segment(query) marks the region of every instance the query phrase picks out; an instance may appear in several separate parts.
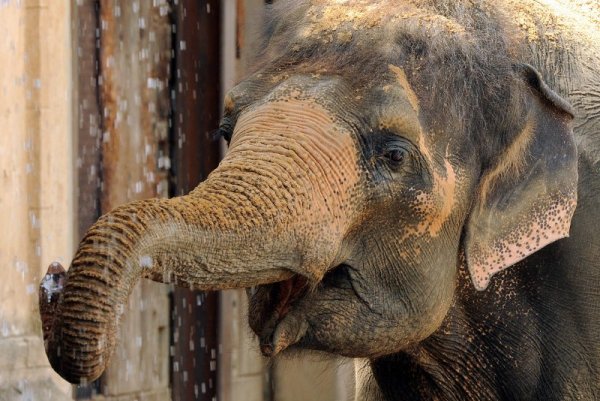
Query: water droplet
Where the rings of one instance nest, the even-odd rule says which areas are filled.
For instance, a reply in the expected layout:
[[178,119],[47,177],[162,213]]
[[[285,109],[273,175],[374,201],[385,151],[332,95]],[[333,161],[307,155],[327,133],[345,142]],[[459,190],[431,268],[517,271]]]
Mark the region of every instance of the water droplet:
[[7,321],[3,321],[2,323],[1,332],[3,337],[8,337],[10,333],[10,329]]
[[144,268],[152,268],[153,266],[153,259],[152,257],[148,255],[143,255],[145,256],[141,256],[139,260],[140,266]]
[[170,158],[167,156],[160,156],[158,160],[158,168],[167,170],[170,169],[171,165],[170,162]]
[[30,212],[29,215],[30,215],[30,219],[31,227],[35,229],[39,228],[39,220],[34,212]]
[[15,269],[20,273],[23,275],[28,271],[28,266],[27,262],[19,260],[16,260],[15,263]]

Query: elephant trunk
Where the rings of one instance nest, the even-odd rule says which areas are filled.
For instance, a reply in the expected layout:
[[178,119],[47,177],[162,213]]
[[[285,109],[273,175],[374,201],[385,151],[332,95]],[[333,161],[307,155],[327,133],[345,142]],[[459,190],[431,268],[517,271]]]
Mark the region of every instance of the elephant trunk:
[[347,249],[342,244],[361,207],[362,194],[357,170],[358,154],[350,127],[331,117],[330,111],[311,101],[288,99],[264,103],[240,117],[227,155],[213,173],[189,195],[168,200],[145,200],[124,205],[100,218],[83,239],[67,273],[55,265],[42,283],[40,304],[47,354],[54,369],[70,382],[92,381],[102,373],[114,348],[118,321],[131,291],[140,277],[206,290],[248,287],[287,280],[298,274],[314,283],[319,281],[329,268],[343,262]]
[[67,274],[57,263],[51,266],[40,287],[40,309],[47,355],[53,368],[67,381],[77,384],[94,380],[104,371],[115,345],[118,323],[130,293],[140,276],[163,282],[170,282],[195,289],[210,290],[246,287],[285,280],[293,276],[291,271],[301,258],[294,241],[283,240],[284,235],[272,235],[272,225],[262,217],[258,207],[224,198],[220,187],[208,184],[199,187],[189,195],[168,200],[154,199],[130,203],[120,207],[102,217],[88,232],[82,241]]

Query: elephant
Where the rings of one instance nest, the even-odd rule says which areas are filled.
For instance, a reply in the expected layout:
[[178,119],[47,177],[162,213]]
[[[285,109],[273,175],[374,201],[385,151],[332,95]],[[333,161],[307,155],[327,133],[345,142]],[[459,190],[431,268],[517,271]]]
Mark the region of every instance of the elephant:
[[270,7],[261,50],[251,73],[226,94],[219,134],[228,142],[228,151],[216,170],[187,195],[170,199],[150,199],[126,204],[101,217],[84,236],[68,271],[53,264],[41,284],[40,307],[47,355],[53,368],[70,382],[90,381],[101,375],[115,345],[118,322],[129,293],[140,277],[201,290],[249,288],[249,325],[259,338],[261,351],[267,358],[305,350],[357,358],[357,399],[365,401],[418,400],[600,400],[600,244],[596,224],[600,203],[600,5],[587,0],[328,0],[278,1]]

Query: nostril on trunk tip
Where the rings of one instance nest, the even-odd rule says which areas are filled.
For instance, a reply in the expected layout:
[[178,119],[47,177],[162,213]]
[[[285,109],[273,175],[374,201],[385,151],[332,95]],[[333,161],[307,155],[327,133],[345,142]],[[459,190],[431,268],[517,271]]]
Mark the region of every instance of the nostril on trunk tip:
[[46,274],[42,280],[40,287],[40,300],[45,300],[50,303],[62,292],[64,284],[64,280],[66,276],[66,271],[59,262],[53,262],[49,267]]
[[46,275],[51,274],[51,275],[65,273],[66,271],[62,265],[58,262],[54,261],[56,262],[52,262],[48,268]]

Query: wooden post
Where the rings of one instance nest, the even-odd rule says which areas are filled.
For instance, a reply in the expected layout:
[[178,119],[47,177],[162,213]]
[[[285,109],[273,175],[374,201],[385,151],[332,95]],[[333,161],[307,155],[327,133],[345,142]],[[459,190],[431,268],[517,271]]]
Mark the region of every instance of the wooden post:
[[[131,2],[127,0],[99,0],[99,73],[98,82],[102,132],[101,141],[102,161],[101,212],[105,213],[125,202],[159,196],[163,193],[166,173],[161,167],[161,156],[168,145],[168,121],[170,110],[168,83],[171,54],[171,29],[169,16],[170,6],[166,0]],[[128,400],[145,399],[160,400],[168,398],[169,390],[168,359],[168,303],[167,286],[144,280],[132,291],[119,331],[119,343],[102,380],[102,393],[108,399]]]
[[[77,144],[77,183],[76,188],[77,210],[77,240],[81,240],[90,226],[100,217],[100,189],[101,149],[102,119],[100,111],[98,86],[99,38],[99,0],[84,0],[79,2],[71,0],[74,42],[77,49],[73,54],[75,59],[74,68],[76,86],[75,90],[77,102],[73,106]],[[75,387],[75,399],[87,399],[100,392],[101,380]]]
[[[173,95],[172,134],[172,152],[174,163],[174,195],[181,195],[190,191],[217,166],[220,154],[218,141],[213,140],[212,135],[218,125],[220,102],[220,1],[179,1],[174,4],[174,68],[171,87]],[[172,400],[177,401],[202,400],[212,401],[217,399],[217,357],[219,352],[217,330],[218,308],[218,293],[202,293],[176,287],[172,295],[171,323],[172,327]]]
[[76,117],[77,143],[77,186],[78,208],[77,216],[78,228],[78,239],[81,239],[88,229],[100,217],[100,178],[102,119],[100,110],[98,86],[99,20],[98,12],[99,5],[98,0],[86,0],[78,1],[72,0],[74,27],[73,32],[75,36],[74,40],[77,50],[74,54],[76,58],[74,65],[76,69],[76,84],[77,102],[74,106],[74,112]]

